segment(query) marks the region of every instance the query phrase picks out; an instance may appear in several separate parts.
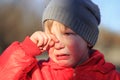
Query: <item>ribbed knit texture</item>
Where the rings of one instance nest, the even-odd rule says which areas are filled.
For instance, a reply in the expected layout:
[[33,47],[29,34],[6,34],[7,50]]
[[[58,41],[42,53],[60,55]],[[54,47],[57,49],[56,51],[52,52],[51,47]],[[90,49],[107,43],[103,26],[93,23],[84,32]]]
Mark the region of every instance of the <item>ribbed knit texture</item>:
[[89,0],[51,0],[51,1],[46,8],[43,15],[43,20],[42,18],[43,24],[46,20],[51,19],[57,21],[61,23],[70,28],[79,35],[92,46],[94,46],[98,38],[99,30],[98,31],[98,26],[100,22],[100,17],[99,8],[93,3]]

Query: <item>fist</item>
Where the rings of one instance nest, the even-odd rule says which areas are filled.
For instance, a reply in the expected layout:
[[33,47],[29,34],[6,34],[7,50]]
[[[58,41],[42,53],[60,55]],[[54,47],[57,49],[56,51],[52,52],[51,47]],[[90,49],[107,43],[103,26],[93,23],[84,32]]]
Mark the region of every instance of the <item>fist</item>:
[[30,38],[37,46],[41,51],[42,52],[47,51],[50,47],[54,46],[55,43],[59,41],[58,40],[53,34],[48,34],[44,32],[40,31],[36,31],[38,32],[33,33]]

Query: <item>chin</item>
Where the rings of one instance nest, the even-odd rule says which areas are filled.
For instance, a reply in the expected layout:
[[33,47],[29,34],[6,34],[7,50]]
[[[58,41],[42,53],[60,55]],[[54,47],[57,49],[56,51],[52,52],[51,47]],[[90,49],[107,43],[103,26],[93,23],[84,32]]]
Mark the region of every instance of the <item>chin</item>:
[[74,65],[72,61],[70,60],[59,60],[61,61],[57,61],[57,64],[60,66],[69,67],[73,67]]
[[66,67],[73,67],[75,66],[69,63],[58,63],[59,66]]

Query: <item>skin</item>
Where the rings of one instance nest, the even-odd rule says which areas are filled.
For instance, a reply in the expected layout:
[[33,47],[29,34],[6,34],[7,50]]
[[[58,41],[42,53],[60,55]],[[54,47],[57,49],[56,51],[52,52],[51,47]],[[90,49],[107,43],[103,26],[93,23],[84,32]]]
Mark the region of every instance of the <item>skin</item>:
[[88,51],[89,51],[87,42],[84,40],[82,38],[69,28],[64,29],[66,28],[63,27],[67,27],[62,24],[56,21],[53,21],[53,25],[52,23],[51,27],[50,31],[51,30],[49,34],[48,33],[39,31],[34,33],[30,38],[41,50],[41,52],[43,52],[47,50],[49,54],[49,57],[56,63],[61,66],[70,67],[75,67],[79,64],[81,64],[86,61],[89,57]]

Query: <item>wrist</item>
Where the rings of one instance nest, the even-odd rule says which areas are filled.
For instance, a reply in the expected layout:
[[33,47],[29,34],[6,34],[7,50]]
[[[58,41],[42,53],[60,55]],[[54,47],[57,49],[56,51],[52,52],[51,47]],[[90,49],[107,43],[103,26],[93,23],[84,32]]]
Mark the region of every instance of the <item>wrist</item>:
[[21,44],[22,48],[23,48],[27,55],[31,56],[35,56],[40,54],[42,52],[40,50],[35,43],[31,40],[29,36],[27,36],[23,42]]

